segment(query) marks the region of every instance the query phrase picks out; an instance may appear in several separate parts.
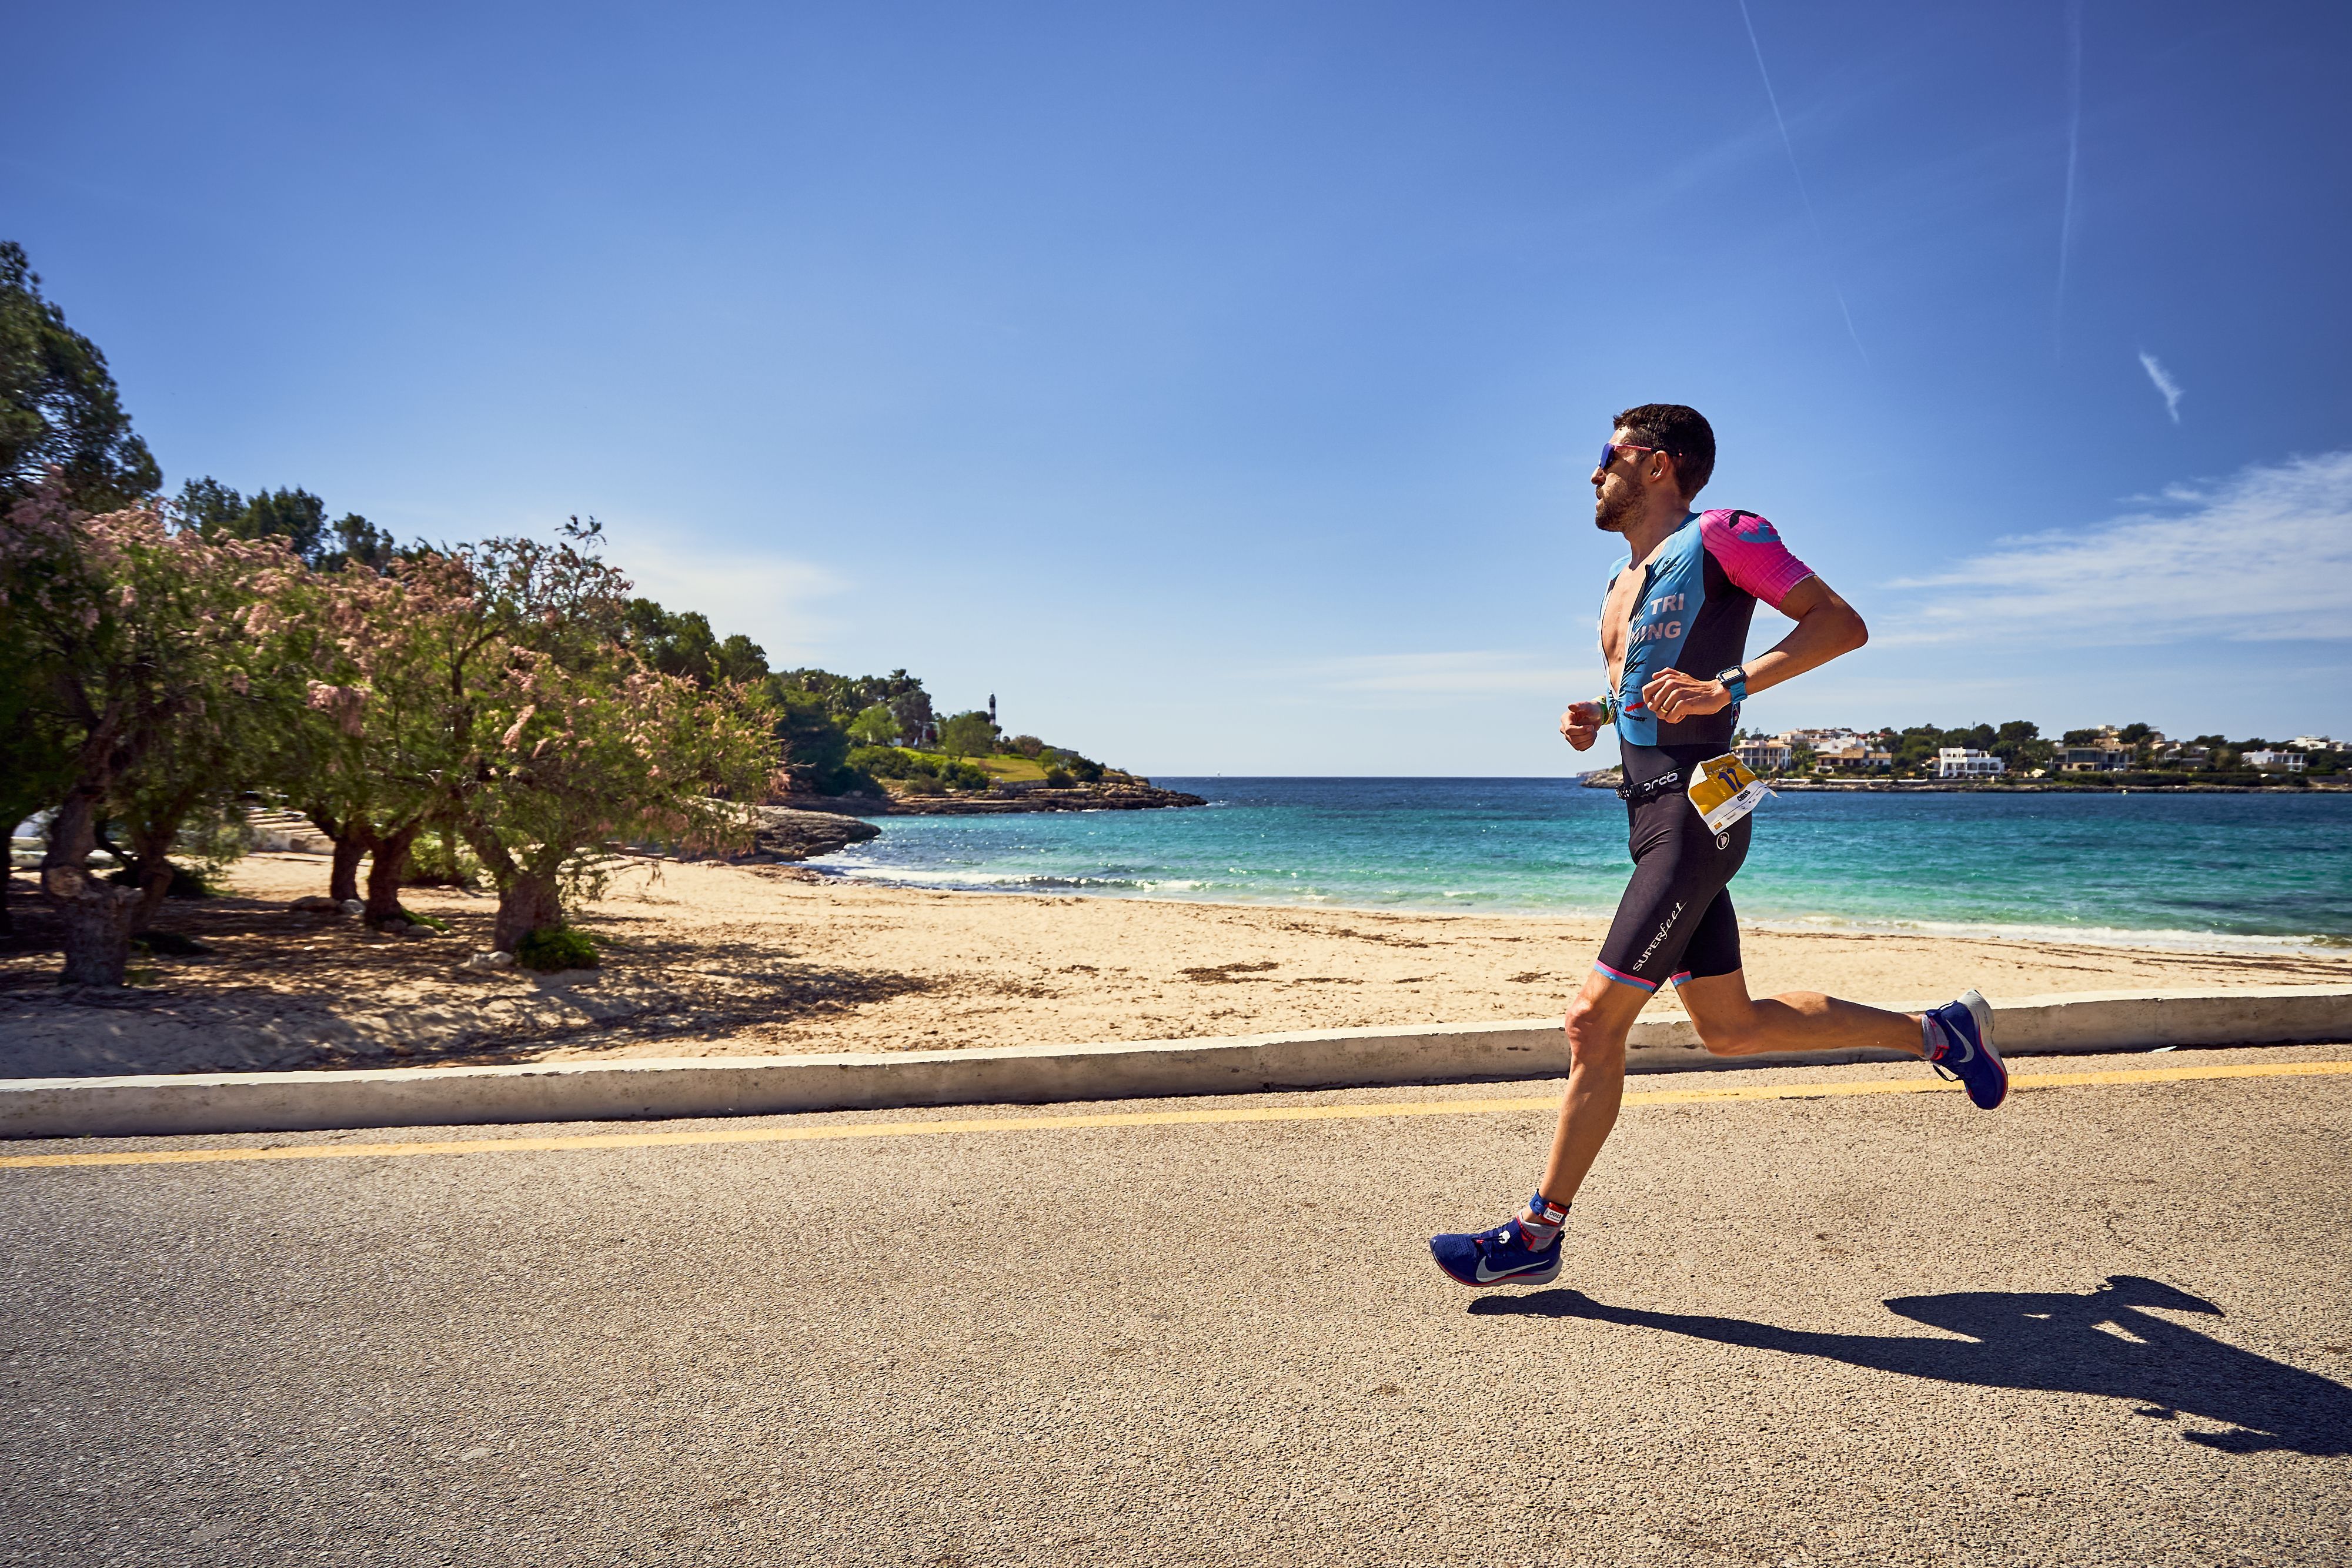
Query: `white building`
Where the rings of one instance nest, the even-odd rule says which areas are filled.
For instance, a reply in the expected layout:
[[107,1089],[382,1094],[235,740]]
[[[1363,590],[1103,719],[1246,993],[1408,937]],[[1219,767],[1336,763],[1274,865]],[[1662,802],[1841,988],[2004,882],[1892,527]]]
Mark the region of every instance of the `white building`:
[[2343,744],[2326,736],[2297,736],[2290,742],[2294,748],[2304,751],[2339,751],[2346,748]]
[[1943,747],[1938,750],[1937,761],[1937,777],[1940,779],[1993,778],[2005,773],[2005,764],[2002,759],[1989,753],[1970,748]]
[[1757,774],[1777,773],[1786,771],[1793,759],[1793,747],[1778,740],[1738,741],[1734,747],[1734,754],[1742,764]]
[[2278,749],[2249,750],[2242,754],[2243,762],[2256,768],[2267,770],[2301,771],[2305,768],[2306,758],[2304,752]]

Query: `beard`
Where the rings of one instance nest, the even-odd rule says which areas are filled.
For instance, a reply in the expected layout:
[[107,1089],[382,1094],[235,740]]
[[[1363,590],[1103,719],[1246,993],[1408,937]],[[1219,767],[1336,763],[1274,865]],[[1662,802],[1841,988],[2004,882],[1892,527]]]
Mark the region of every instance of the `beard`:
[[1640,492],[1633,486],[1621,484],[1615,491],[1604,490],[1596,500],[1595,516],[1596,528],[1606,532],[1624,534],[1638,516],[1642,502]]

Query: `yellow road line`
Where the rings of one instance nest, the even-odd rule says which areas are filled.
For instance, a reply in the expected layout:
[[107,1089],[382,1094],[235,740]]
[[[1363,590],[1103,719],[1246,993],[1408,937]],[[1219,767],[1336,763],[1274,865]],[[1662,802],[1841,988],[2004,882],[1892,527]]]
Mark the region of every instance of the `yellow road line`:
[[[1056,1130],[1453,1115],[1554,1110],[1556,1096],[1014,1116],[892,1123],[857,1123],[551,1136],[489,1136],[457,1141],[247,1146],[0,1156],[0,1168],[189,1164],[563,1151],[734,1144],[785,1143]],[[2018,1090],[2217,1080],[2352,1074],[2352,1061],[2197,1065],[2013,1075],[2012,1087]],[[1874,1094],[1951,1092],[1959,1086],[1935,1078],[1627,1092],[1626,1107],[1769,1101]]]

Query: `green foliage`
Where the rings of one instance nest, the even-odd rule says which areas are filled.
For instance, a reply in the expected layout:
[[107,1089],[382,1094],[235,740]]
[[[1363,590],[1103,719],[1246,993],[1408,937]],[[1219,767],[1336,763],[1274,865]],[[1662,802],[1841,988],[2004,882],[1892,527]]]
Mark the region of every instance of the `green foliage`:
[[839,794],[858,788],[866,781],[851,761],[851,739],[845,726],[829,712],[823,699],[814,693],[789,687],[778,688],[772,684],[768,692],[775,712],[773,729],[795,785],[821,794]]
[[0,510],[39,491],[50,468],[58,469],[64,500],[85,512],[106,512],[130,506],[161,486],[161,473],[142,441],[133,433],[103,355],[89,340],[68,327],[61,308],[44,298],[25,251],[15,242],[0,241]]
[[890,747],[860,747],[849,753],[848,766],[875,779],[905,780],[916,793],[939,793],[950,790],[980,791],[989,789],[992,781],[985,770],[967,761],[948,758],[941,756]]
[[422,836],[413,844],[400,880],[404,886],[442,886],[470,889],[479,884],[483,874],[479,861],[451,829]]
[[1018,735],[1011,737],[1006,744],[1011,751],[1034,760],[1039,758],[1046,748],[1045,744],[1038,737],[1028,735]]
[[1102,765],[1072,751],[1056,747],[1046,747],[1039,759],[1047,765],[1049,774],[1057,769],[1075,779],[1078,782],[1089,785],[1100,782],[1106,771]]
[[820,669],[805,668],[779,673],[771,679],[775,689],[805,692],[820,699],[827,712],[845,726],[866,709],[878,703],[887,706],[901,721],[901,733],[912,738],[917,737],[918,721],[927,727],[930,719],[929,701],[920,681],[900,668],[885,676],[847,677]]
[[939,726],[940,747],[952,758],[989,754],[994,747],[997,726],[985,711],[974,710],[952,716]]
[[598,967],[602,962],[595,940],[588,934],[567,925],[534,930],[522,936],[513,951],[517,967],[541,972]]
[[352,565],[383,570],[398,556],[391,535],[353,512],[330,524],[324,501],[300,487],[259,493],[248,500],[235,489],[207,476],[184,481],[173,509],[184,522],[206,538],[259,540],[279,537],[307,564],[328,570]]
[[894,747],[900,736],[899,721],[886,704],[876,703],[860,711],[846,727],[850,740],[862,747]]
[[1045,776],[1045,786],[1054,789],[1066,789],[1073,787],[1076,781],[1067,770],[1058,766],[1047,768]]
[[770,676],[763,649],[740,633],[717,639],[706,616],[697,612],[668,612],[653,601],[641,598],[630,601],[623,614],[625,638],[636,655],[662,674],[687,678],[707,688],[719,682],[760,682]]

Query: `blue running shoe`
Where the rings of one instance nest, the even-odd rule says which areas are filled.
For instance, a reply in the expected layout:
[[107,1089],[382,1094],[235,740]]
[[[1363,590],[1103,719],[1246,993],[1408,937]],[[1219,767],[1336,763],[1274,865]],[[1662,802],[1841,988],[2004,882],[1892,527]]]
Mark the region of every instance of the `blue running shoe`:
[[1962,1082],[1971,1101],[1979,1108],[1990,1110],[2001,1104],[2009,1089],[2009,1074],[1993,1044],[1992,1010],[1979,992],[1971,988],[1952,1003],[1932,1010],[1931,1014],[1941,1025],[1948,1043],[1945,1055],[1932,1064],[1942,1077]]
[[1437,1265],[1456,1282],[1475,1289],[1505,1285],[1537,1285],[1549,1282],[1560,1272],[1562,1235],[1555,1235],[1549,1245],[1539,1249],[1528,1246],[1518,1219],[1515,1218],[1483,1233],[1451,1233],[1433,1236],[1429,1245]]

